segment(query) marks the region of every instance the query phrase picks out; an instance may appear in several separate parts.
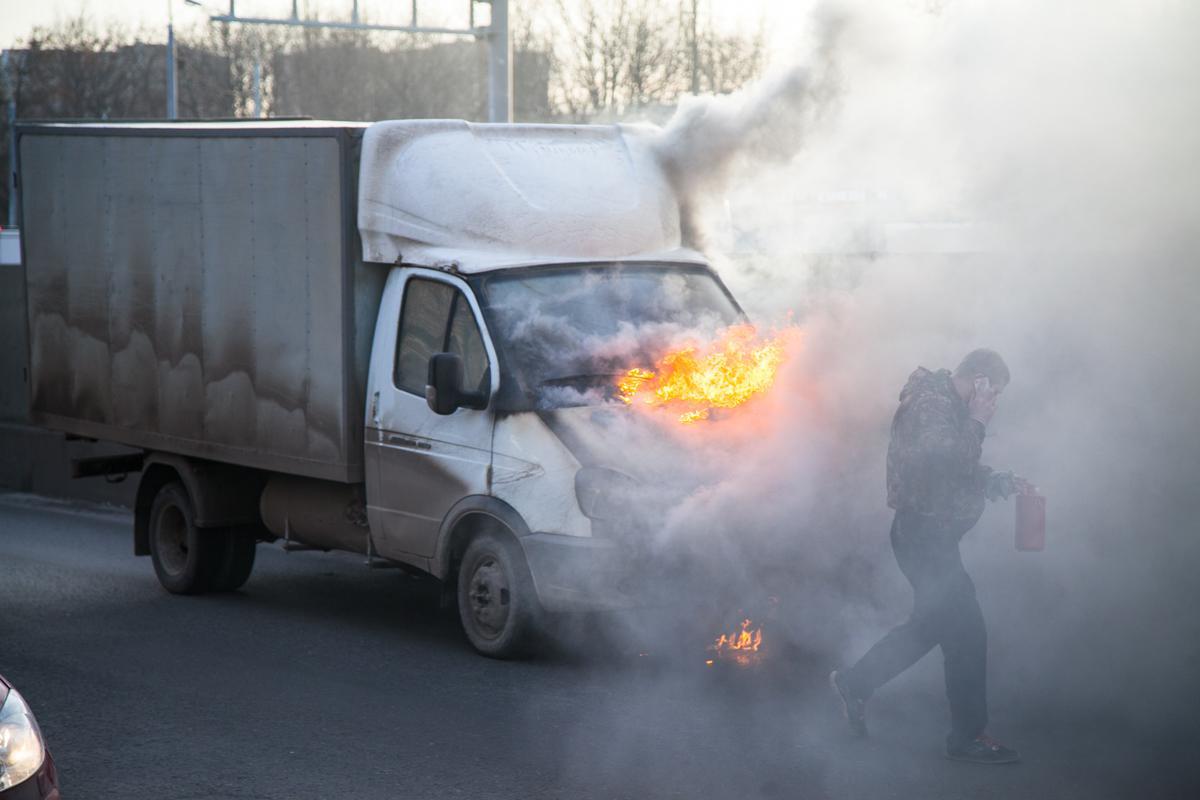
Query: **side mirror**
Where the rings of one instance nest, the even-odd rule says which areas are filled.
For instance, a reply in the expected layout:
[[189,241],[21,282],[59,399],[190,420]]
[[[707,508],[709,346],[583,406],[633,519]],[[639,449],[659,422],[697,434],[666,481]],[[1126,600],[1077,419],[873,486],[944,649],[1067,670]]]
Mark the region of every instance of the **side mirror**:
[[439,353],[432,356],[429,361],[427,383],[425,391],[427,404],[434,413],[441,415],[449,415],[461,407],[476,409],[484,409],[487,405],[487,396],[481,392],[469,392],[463,390],[464,370],[462,360],[458,355],[451,353]]

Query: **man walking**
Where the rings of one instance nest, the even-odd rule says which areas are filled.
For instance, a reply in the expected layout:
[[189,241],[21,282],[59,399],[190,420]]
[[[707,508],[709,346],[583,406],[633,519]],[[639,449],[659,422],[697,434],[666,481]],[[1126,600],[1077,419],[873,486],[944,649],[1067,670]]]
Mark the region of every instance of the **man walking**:
[[865,704],[874,691],[918,661],[935,646],[941,645],[952,724],[945,748],[949,758],[988,764],[1010,763],[1019,760],[1017,752],[987,737],[986,667],[987,635],[973,584],[962,563],[958,541],[981,517],[986,499],[1006,498],[1024,484],[1011,473],[997,473],[980,464],[982,443],[999,395],[1009,382],[1009,370],[996,351],[980,349],[967,354],[955,371],[916,369],[904,387],[892,425],[887,460],[888,505],[896,511],[890,534],[894,554],[915,595],[911,617],[882,638],[850,670],[833,672],[830,677],[854,734],[866,736]]

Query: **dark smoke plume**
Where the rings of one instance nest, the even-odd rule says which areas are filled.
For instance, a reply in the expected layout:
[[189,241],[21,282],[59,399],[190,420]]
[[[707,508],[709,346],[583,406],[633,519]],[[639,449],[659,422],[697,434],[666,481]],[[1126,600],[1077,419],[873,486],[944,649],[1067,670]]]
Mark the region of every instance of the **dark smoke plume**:
[[812,16],[814,43],[810,58],[770,76],[756,85],[727,96],[685,97],[656,142],[656,151],[682,201],[684,242],[703,244],[698,218],[700,206],[714,195],[723,192],[733,166],[739,158],[777,162],[785,161],[802,148],[806,135],[834,105],[840,90],[838,57],[842,40],[851,19],[845,10],[834,6],[821,6]]

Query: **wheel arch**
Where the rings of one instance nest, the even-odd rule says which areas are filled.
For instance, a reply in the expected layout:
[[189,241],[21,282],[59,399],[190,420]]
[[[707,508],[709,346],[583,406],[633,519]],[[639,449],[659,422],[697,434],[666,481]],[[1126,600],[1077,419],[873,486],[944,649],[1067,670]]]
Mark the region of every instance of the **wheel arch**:
[[135,500],[134,551],[136,555],[149,555],[149,513],[158,491],[165,485],[176,480],[182,483],[192,503],[196,526],[200,528],[251,525],[260,523],[259,501],[269,473],[258,470],[164,453],[150,453],[146,457]]
[[476,533],[488,527],[498,525],[507,529],[513,536],[520,538],[529,535],[531,531],[519,513],[508,504],[493,497],[481,495],[473,495],[462,499],[452,507],[444,519],[439,532],[436,551],[430,565],[433,576],[444,580],[453,578],[455,566],[464,553],[469,542]]

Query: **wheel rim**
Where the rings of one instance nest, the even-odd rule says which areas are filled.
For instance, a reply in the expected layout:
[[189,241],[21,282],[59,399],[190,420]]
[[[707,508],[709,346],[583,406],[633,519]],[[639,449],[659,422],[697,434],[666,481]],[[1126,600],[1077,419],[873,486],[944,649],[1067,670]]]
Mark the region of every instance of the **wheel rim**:
[[159,515],[155,529],[155,549],[160,563],[167,572],[173,575],[181,574],[186,568],[189,553],[186,521],[182,512],[177,506],[170,505],[163,508]]
[[486,638],[493,639],[499,636],[505,629],[511,610],[511,594],[507,578],[502,568],[493,556],[484,556],[477,563],[471,575],[468,588],[468,601],[470,616],[477,631]]

